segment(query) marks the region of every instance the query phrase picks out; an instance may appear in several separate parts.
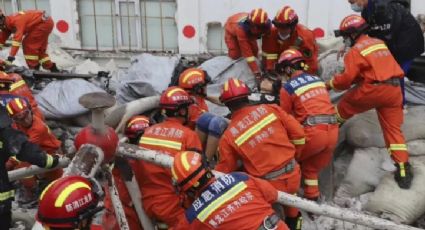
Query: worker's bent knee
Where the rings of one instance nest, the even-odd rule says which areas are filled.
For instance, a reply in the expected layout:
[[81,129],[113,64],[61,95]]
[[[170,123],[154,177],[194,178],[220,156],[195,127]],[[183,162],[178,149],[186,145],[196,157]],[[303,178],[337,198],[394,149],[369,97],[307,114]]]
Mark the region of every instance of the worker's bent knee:
[[215,116],[215,115],[211,113],[205,112],[197,119],[196,124],[196,128],[201,131],[205,133],[208,133],[209,126],[210,122]]
[[215,115],[211,113],[203,113],[198,119],[196,123],[196,124],[197,129],[203,132],[216,137],[220,137],[222,135],[228,124],[226,120],[222,117]]
[[214,137],[219,137],[223,134],[226,129],[228,125],[228,124],[225,118],[218,116],[214,116],[211,120],[209,124],[208,131],[209,135],[216,136]]

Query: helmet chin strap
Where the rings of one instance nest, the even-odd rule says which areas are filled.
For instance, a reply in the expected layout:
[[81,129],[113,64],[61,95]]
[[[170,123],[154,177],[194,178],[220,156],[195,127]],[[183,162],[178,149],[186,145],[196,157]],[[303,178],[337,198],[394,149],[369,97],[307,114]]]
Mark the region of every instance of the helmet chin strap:
[[281,35],[282,34],[278,32],[279,39],[283,41],[284,41],[290,38],[291,34],[292,33],[289,33],[286,35],[285,36]]

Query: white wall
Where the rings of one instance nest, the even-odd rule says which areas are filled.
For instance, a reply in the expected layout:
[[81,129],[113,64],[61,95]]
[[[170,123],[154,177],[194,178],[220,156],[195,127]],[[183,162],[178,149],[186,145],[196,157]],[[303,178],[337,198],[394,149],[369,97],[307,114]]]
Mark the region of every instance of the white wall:
[[51,11],[51,15],[53,19],[56,23],[61,20],[65,21],[70,26],[67,32],[63,33],[59,31],[55,25],[53,33],[61,38],[63,46],[70,48],[74,48],[78,49],[81,48],[81,44],[79,36],[79,28],[77,8],[76,1],[74,0],[50,0]]
[[[289,5],[293,7],[300,17],[300,22],[312,29],[321,28],[325,31],[325,36],[333,34],[333,30],[337,28],[342,18],[354,12],[351,10],[347,0],[244,0],[177,0],[177,5],[176,20],[177,24],[179,52],[183,54],[195,54],[207,52],[207,35],[208,23],[217,22],[223,25],[228,17],[233,14],[239,12],[248,12],[254,8],[261,7],[267,11],[270,18],[273,18],[278,10],[284,5]],[[68,32],[61,33],[55,29],[54,32],[61,37],[65,47],[76,48],[81,48],[81,43],[79,40],[79,33],[78,16],[75,0],[50,0],[52,16],[55,21],[64,20],[68,22],[70,27]],[[415,16],[419,13],[425,13],[425,0],[412,0],[412,12]],[[195,35],[189,39],[183,35],[183,28],[188,25],[195,27]]]

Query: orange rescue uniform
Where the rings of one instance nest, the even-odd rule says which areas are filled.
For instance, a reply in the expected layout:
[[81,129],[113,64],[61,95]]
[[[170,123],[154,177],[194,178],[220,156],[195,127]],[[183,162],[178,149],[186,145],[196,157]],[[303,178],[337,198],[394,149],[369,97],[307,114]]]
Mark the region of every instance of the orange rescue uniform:
[[[138,177],[138,183],[141,188],[143,205],[146,212],[150,217],[158,221],[165,222],[169,227],[173,227],[179,219],[184,218],[184,209],[180,206],[179,198],[172,183],[172,176],[170,170],[154,164],[144,161],[138,161],[137,164],[141,169]],[[149,149],[159,151],[172,156],[181,151],[189,150],[201,152],[202,146],[197,134],[192,130],[184,126],[177,118],[167,118],[164,122],[148,127],[140,140],[140,146]]]
[[194,101],[194,103],[189,106],[189,120],[188,127],[189,127],[194,130],[196,126],[196,122],[201,115],[205,112],[209,112],[208,107],[204,98],[204,97],[197,95],[191,95],[191,97]]
[[[244,107],[232,113],[231,121],[219,142],[219,161],[215,169],[226,173],[234,171],[238,169],[238,160],[241,160],[247,173],[253,176],[263,178],[267,178],[272,185],[277,189],[292,194],[297,193],[300,185],[300,170],[299,166],[294,159],[296,152],[300,152],[305,142],[305,138],[303,128],[293,117],[289,115],[276,105],[267,104]],[[285,212],[288,217],[297,217],[298,211],[296,208],[286,207]],[[271,179],[270,174],[276,174]]]
[[34,69],[40,64],[46,69],[50,69],[53,64],[46,52],[48,43],[48,38],[53,29],[54,23],[51,17],[46,15],[44,11],[34,10],[30,10],[26,11],[21,11],[15,14],[6,17],[5,24],[5,29],[0,32],[0,45],[4,45],[5,42],[13,32],[14,35],[12,39],[12,47],[9,56],[16,56],[22,41],[22,43],[24,56],[28,66],[30,69]]
[[325,84],[319,77],[312,75],[300,72],[300,74],[291,78],[288,82],[284,84],[280,91],[280,105],[288,114],[293,114],[298,121],[304,125],[304,131],[306,135],[306,143],[301,154],[296,158],[300,162],[303,181],[304,197],[311,199],[315,199],[319,197],[320,193],[318,185],[319,172],[328,165],[331,160],[338,138],[338,125],[334,122],[319,122],[316,124],[307,124],[307,118],[326,118],[334,120],[335,111],[330,99],[329,93],[327,92]]
[[[233,172],[235,173],[226,174],[218,178],[204,189],[198,196],[198,197],[185,212],[185,218],[181,220],[175,230],[191,229],[195,230],[206,229],[211,229],[224,230],[231,229],[246,230],[258,229],[266,218],[275,213],[270,204],[277,201],[278,195],[277,190],[268,182],[248,175],[240,172]],[[279,230],[287,230],[288,228],[282,220],[278,220],[274,229]]]
[[278,33],[278,29],[273,26],[270,33],[263,36],[262,43],[262,53],[263,57],[262,60],[266,70],[271,71],[275,69],[275,64],[276,64],[280,54],[284,51],[290,48],[294,48],[300,51],[303,55],[309,68],[306,72],[313,74],[317,74],[318,68],[318,46],[315,39],[314,33],[306,27],[300,24],[297,24],[293,32],[289,38],[284,41],[279,38]]
[[42,112],[40,110],[31,90],[23,79],[19,74],[13,73],[9,73],[11,74],[7,74],[14,80],[14,82],[11,86],[9,91],[11,94],[21,96],[26,98],[29,102],[31,106],[31,109],[34,115],[44,120],[44,116]]
[[404,117],[402,107],[402,95],[399,86],[399,79],[404,77],[404,73],[392,55],[383,41],[366,35],[361,35],[357,40],[355,45],[348,51],[344,59],[345,66],[345,70],[342,74],[338,74],[329,82],[329,86],[336,90],[342,90],[349,89],[353,83],[357,86],[347,91],[337,106],[337,117],[341,123],[355,115],[369,110],[375,108],[377,112],[379,121],[382,129],[385,142],[393,160],[397,163],[404,163],[408,161],[408,156],[407,147],[401,129]]
[[225,42],[228,48],[228,56],[233,59],[237,59],[241,57],[245,58],[249,66],[253,73],[259,73],[260,71],[256,61],[256,57],[258,56],[258,52],[257,37],[249,34],[243,27],[243,23],[248,19],[248,13],[238,13],[229,17],[224,27],[225,31]]
[[[19,130],[26,134],[30,142],[39,145],[42,150],[47,152],[48,154],[53,155],[61,148],[61,143],[50,131],[50,130],[43,120],[36,116],[33,116],[33,122],[31,127],[27,128],[22,127],[14,123],[13,126],[14,128]],[[59,168],[49,172],[45,173],[42,177],[49,181],[56,180],[62,176],[63,170]],[[27,188],[31,189],[35,188],[36,184],[36,177],[32,176],[21,180],[22,184]],[[23,168],[31,166],[31,164],[24,162],[16,162],[15,169],[19,168]],[[10,159],[9,165],[13,164],[14,159]]]

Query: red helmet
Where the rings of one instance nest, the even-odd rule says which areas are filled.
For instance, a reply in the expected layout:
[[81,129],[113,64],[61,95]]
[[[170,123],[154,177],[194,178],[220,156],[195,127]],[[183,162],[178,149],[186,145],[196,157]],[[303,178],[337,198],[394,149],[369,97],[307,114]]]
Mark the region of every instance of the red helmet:
[[166,89],[162,94],[160,98],[160,107],[164,109],[176,110],[180,108],[181,107],[188,106],[193,103],[193,102],[188,93],[183,89],[179,87],[174,86]]
[[77,228],[78,225],[82,220],[91,218],[96,213],[104,208],[97,205],[99,201],[103,196],[103,191],[98,183],[80,176],[67,176],[54,181],[47,186],[41,194],[39,200],[39,206],[36,218],[42,225],[55,228]]
[[277,27],[294,27],[298,22],[298,16],[295,11],[294,9],[293,9],[289,6],[285,6],[279,10],[273,20],[273,24]]
[[206,85],[209,81],[208,77],[205,72],[206,71],[196,68],[188,68],[180,74],[178,86],[184,89],[193,89],[197,87],[197,86],[202,87]]
[[92,126],[87,126],[80,130],[80,132],[76,136],[74,141],[74,145],[77,150],[84,144],[92,144],[101,148],[104,154],[104,158],[103,163],[110,163],[114,158],[115,154],[118,144],[119,139],[114,129],[110,127],[107,127],[105,133],[103,134],[96,132]]
[[335,30],[335,35],[336,37],[343,36],[348,36],[354,33],[361,33],[367,29],[368,28],[368,24],[367,23],[361,16],[357,15],[349,15],[343,19],[340,25],[339,30]]
[[28,111],[30,111],[30,106],[26,100],[22,98],[14,98],[8,102],[6,106],[6,108],[10,117],[13,117]]
[[294,66],[299,63],[301,63],[301,67],[304,67],[305,65],[305,61],[304,57],[301,53],[301,52],[296,49],[287,49],[281,54],[277,64],[276,67],[276,72],[281,73],[282,73],[285,68],[289,66]]
[[250,94],[250,90],[246,85],[245,83],[238,79],[231,78],[226,82],[225,82],[222,88],[220,97],[219,98],[222,103],[226,103],[233,100],[241,98],[246,97]]
[[143,134],[146,128],[150,126],[150,122],[148,117],[140,115],[139,116],[135,116],[129,119],[126,124],[125,128],[124,133],[128,138],[135,138]]
[[260,8],[258,8],[253,10],[252,10],[248,16],[248,22],[252,25],[253,25],[261,27],[269,27],[271,24],[271,22],[268,16],[267,12]]
[[200,184],[199,180],[203,176],[209,171],[205,166],[202,161],[202,157],[199,153],[192,151],[183,151],[176,154],[174,158],[174,162],[171,169],[172,173],[173,180],[182,191],[185,191],[193,187],[198,187]]

